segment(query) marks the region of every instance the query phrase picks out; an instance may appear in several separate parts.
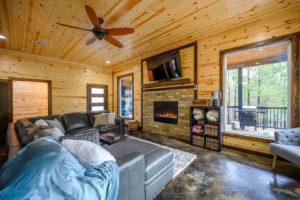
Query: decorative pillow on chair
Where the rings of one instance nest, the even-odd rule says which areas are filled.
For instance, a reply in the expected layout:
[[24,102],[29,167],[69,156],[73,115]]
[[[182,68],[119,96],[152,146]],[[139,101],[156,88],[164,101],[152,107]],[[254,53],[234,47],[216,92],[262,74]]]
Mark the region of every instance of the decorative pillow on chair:
[[50,126],[59,128],[63,134],[65,134],[65,130],[63,126],[59,120],[55,119],[53,120],[46,120],[46,121],[48,124]]
[[114,113],[108,113],[108,123],[111,124],[115,124],[115,122],[116,114]]
[[104,126],[109,125],[108,114],[110,113],[102,113],[104,114],[100,114],[93,116],[95,117],[95,121],[93,126],[94,128],[98,126]]
[[82,140],[74,140],[66,139],[62,141],[62,145],[66,147],[79,161],[84,167],[89,168],[94,168],[100,166],[103,162],[108,161],[116,161],[114,157],[106,150],[100,146],[88,141]]
[[34,124],[38,127],[47,127],[48,125],[46,121],[42,119],[38,119],[40,120],[36,120]]

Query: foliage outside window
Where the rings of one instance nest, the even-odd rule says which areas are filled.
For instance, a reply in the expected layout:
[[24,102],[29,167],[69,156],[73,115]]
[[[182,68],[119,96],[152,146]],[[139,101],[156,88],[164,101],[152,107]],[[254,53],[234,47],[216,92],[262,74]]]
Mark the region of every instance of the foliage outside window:
[[290,67],[289,42],[281,42],[281,43],[269,45],[263,47],[226,54],[224,58],[225,64],[225,95],[226,131],[231,131],[236,133],[261,137],[274,138],[274,129],[280,129],[289,127],[290,99]]

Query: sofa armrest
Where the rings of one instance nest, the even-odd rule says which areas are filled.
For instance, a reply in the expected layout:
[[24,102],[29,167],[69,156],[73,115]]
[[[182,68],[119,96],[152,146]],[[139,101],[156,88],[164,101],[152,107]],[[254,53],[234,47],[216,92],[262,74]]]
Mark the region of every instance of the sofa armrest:
[[21,149],[21,145],[18,137],[14,127],[13,123],[9,123],[8,125],[7,136],[7,146],[8,160],[10,159]]
[[275,143],[279,144],[296,145],[300,145],[300,128],[290,128],[292,129],[288,129],[276,130],[275,133]]
[[118,198],[118,200],[144,200],[145,198],[145,162],[143,154],[136,152],[134,152],[125,157],[121,158],[117,162],[119,166],[120,178],[120,188]]
[[119,132],[121,135],[125,135],[125,119],[120,117],[117,117],[115,120],[115,122],[118,126],[119,124],[120,129]]

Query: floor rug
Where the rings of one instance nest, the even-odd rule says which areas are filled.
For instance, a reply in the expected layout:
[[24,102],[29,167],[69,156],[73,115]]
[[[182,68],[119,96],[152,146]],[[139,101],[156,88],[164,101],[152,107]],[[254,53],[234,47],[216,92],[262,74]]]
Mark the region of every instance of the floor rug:
[[173,177],[173,179],[177,176],[189,166],[197,157],[195,154],[190,153],[186,152],[176,149],[166,146],[162,145],[152,142],[135,137],[131,136],[128,137],[130,138],[153,144],[169,150],[172,152],[173,152],[174,158]]

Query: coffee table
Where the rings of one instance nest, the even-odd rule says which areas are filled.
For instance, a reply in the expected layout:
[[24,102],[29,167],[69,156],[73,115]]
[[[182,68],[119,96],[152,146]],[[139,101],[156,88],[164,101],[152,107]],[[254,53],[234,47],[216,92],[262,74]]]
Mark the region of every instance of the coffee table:
[[[123,141],[127,139],[127,136],[123,135],[118,134],[120,133],[112,132],[106,132],[108,133],[104,133],[99,135],[100,141],[101,142],[106,143],[104,144],[110,145],[115,144],[115,143]],[[113,139],[114,136],[119,136],[119,138],[117,139]]]

